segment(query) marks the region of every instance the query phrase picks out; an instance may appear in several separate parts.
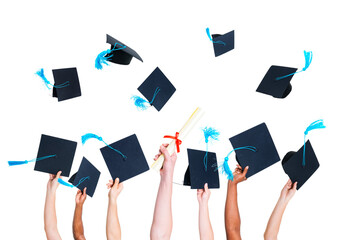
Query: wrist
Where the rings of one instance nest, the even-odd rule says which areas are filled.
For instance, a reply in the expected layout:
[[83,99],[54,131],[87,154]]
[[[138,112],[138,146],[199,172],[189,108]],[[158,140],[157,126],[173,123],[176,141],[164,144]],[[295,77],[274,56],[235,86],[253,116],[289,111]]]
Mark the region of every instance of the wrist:
[[236,187],[237,186],[237,182],[230,180],[228,180],[228,187]]
[[109,197],[109,203],[111,204],[115,204],[116,206],[117,202],[117,198],[111,197]]
[[76,203],[76,208],[81,210],[83,207],[83,203]]
[[173,178],[173,174],[163,174],[165,175],[161,175],[161,183],[170,184],[172,185]]

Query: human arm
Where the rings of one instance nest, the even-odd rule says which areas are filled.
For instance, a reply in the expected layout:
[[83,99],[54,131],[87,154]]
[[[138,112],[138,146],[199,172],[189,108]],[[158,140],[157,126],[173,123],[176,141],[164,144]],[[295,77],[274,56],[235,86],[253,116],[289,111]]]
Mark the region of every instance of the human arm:
[[281,222],[285,209],[290,200],[294,195],[296,191],[297,185],[297,181],[293,184],[291,180],[288,180],[281,192],[279,199],[272,213],[268,222],[267,227],[264,234],[264,239],[267,240],[276,240],[277,238]]
[[229,240],[240,240],[241,238],[240,227],[241,221],[239,213],[237,197],[237,184],[241,182],[246,180],[246,174],[249,168],[248,165],[243,171],[240,165],[237,165],[237,167],[234,172],[233,175],[233,181],[231,180],[228,181],[228,186],[226,202],[225,207],[225,226],[227,238]]
[[46,236],[48,240],[59,240],[61,239],[57,226],[57,220],[55,204],[56,200],[56,191],[59,185],[58,180],[59,177],[60,179],[61,171],[59,171],[56,175],[50,174],[50,178],[47,185],[46,197],[45,201],[44,214],[44,228]]
[[74,213],[73,226],[73,236],[75,240],[85,240],[84,231],[83,225],[82,218],[83,205],[86,199],[86,188],[84,188],[84,192],[78,189],[75,200],[76,204]]
[[200,240],[212,240],[214,239],[214,235],[209,216],[208,201],[210,197],[210,191],[208,187],[208,186],[207,182],[204,186],[204,190],[202,189],[198,189],[197,192],[197,197],[199,204],[199,226]]
[[159,157],[160,153],[164,155],[164,160],[163,167],[160,171],[160,175],[161,177],[157,196],[155,205],[154,212],[153,220],[151,228],[150,235],[151,240],[157,240],[170,239],[171,234],[172,230],[172,210],[171,206],[173,173],[177,157],[176,152],[174,152],[171,156],[166,148],[168,144],[163,144],[160,148],[159,154],[155,156],[155,160]]
[[107,215],[106,233],[107,237],[108,240],[120,240],[121,238],[121,230],[119,221],[118,217],[117,204],[117,199],[119,195],[123,188],[123,183],[119,183],[119,179],[117,178],[116,178],[114,183],[111,179],[107,185],[107,188],[110,189],[108,195],[109,199]]

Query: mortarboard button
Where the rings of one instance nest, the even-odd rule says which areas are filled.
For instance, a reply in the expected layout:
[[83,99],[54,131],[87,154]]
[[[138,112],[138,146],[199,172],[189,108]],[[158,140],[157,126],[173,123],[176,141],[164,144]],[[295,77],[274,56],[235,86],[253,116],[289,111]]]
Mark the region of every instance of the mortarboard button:
[[246,176],[248,178],[253,175],[263,170],[277,162],[280,161],[280,158],[268,129],[265,123],[261,123],[263,124],[258,125],[229,139],[234,149],[240,148],[246,146],[251,146],[256,148],[256,152],[250,151],[236,151],[236,159],[238,163],[243,169],[247,166],[250,166]]
[[207,152],[198,150],[191,149],[187,149],[189,165],[186,171],[184,178],[183,184],[187,186],[191,186],[191,189],[204,189],[204,183],[208,183],[209,188],[219,188],[219,177],[218,172],[215,167],[217,163],[216,154],[212,152],[208,152],[207,165],[207,169],[205,169],[204,158]]
[[[136,135],[134,134],[130,136],[120,140],[100,149],[107,166],[111,175],[113,179],[119,178],[121,183],[122,182],[136,176],[149,170],[149,167],[146,160],[143,152]],[[117,149],[127,157],[122,159],[121,155],[114,151],[112,151],[112,148]]]
[[150,106],[154,106],[159,112],[168,101],[174,93],[176,89],[168,79],[158,67],[147,77],[147,79],[137,88],[143,95],[147,100],[144,99],[138,96],[133,96],[134,103],[138,109],[144,110],[148,107],[144,104],[149,104]]

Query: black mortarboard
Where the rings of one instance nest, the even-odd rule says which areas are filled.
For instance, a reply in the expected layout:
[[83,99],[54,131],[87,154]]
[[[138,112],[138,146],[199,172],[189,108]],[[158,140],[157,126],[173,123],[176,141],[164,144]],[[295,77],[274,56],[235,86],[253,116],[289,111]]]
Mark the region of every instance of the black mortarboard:
[[304,145],[296,152],[291,151],[286,154],[282,161],[282,165],[285,172],[289,177],[293,183],[298,182],[297,189],[299,189],[314,173],[319,167],[319,163],[313,149],[309,140],[305,144],[305,160],[306,162],[304,167],[302,163],[303,155],[303,151]]
[[53,89],[53,97],[57,97],[59,102],[60,101],[61,101],[81,96],[81,92],[79,80],[76,68],[67,68],[63,69],[56,69],[51,71],[53,71],[54,81],[55,81]]
[[85,187],[87,188],[85,193],[91,197],[93,196],[100,176],[100,171],[94,166],[84,157],[83,158],[81,164],[78,171],[69,179],[69,182],[73,184],[75,186],[82,191],[83,191]]
[[46,135],[42,134],[39,148],[37,158],[45,157],[51,155],[55,155],[55,156],[47,159],[36,162],[34,170],[48,173],[53,174],[57,174],[58,171],[62,171],[62,176],[69,176],[73,161],[77,145],[77,142],[67,140]]
[[247,178],[261,171],[275,163],[281,160],[280,158],[268,129],[265,123],[259,125],[252,128],[229,139],[234,149],[241,147],[248,146],[252,146],[256,148],[256,152],[250,151],[236,151],[236,160],[243,170],[246,166],[250,166],[246,176]]
[[147,77],[147,78],[138,88],[138,89],[150,103],[153,107],[154,106],[159,112],[167,102],[169,100],[176,90],[176,89],[168,79],[158,67]]
[[219,175],[216,169],[217,163],[216,154],[212,152],[208,152],[207,171],[205,169],[204,161],[204,157],[206,153],[205,151],[196,150],[192,149],[187,149],[189,165],[186,171],[183,184],[187,186],[191,186],[191,189],[204,189],[204,184],[207,183],[209,188],[219,188],[220,184],[219,183]]
[[[107,146],[100,149],[107,166],[111,175],[113,179],[119,178],[121,183],[122,182],[149,170],[149,167],[146,160],[143,152],[136,135],[134,134],[130,136],[109,145],[112,149]],[[126,158],[122,157],[122,154],[126,156]],[[120,153],[116,152],[117,149]]]
[[120,45],[117,47],[122,48],[120,47],[125,46],[123,49],[116,51],[111,52],[107,57],[110,57],[106,60],[115,63],[124,65],[128,65],[131,62],[132,58],[133,57],[134,57],[143,62],[142,58],[138,55],[138,53],[129,47],[107,34],[107,43],[111,44],[111,50],[116,47],[114,46],[118,44]]
[[232,31],[227,33],[223,35],[217,34],[212,34],[212,38],[215,56],[216,57],[221,55],[234,49],[234,30]]
[[[297,68],[293,68],[278,66],[274,65],[270,67],[262,81],[258,87],[256,91],[259,92],[270,95],[276,98],[285,98],[291,92],[292,88],[290,82],[294,74],[297,70]],[[281,79],[276,79],[282,77],[284,76],[288,76]],[[288,75],[291,74],[293,75]]]

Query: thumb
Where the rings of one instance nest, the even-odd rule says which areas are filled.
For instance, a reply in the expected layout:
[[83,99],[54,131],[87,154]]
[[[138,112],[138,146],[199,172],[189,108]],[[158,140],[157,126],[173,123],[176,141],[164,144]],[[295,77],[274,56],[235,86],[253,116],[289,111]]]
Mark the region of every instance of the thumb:
[[58,171],[57,175],[56,176],[57,179],[60,178],[62,171]]
[[86,193],[87,187],[85,187],[83,191],[83,195],[87,196],[86,195]]
[[207,192],[209,191],[208,184],[209,183],[205,183],[204,187],[204,191]]
[[250,166],[246,166],[246,167],[243,172],[242,175],[244,177],[245,177],[248,171],[249,167]]
[[170,155],[167,149],[168,148],[166,148],[162,145],[160,148],[161,153],[163,154],[165,159],[169,159],[170,157]]

